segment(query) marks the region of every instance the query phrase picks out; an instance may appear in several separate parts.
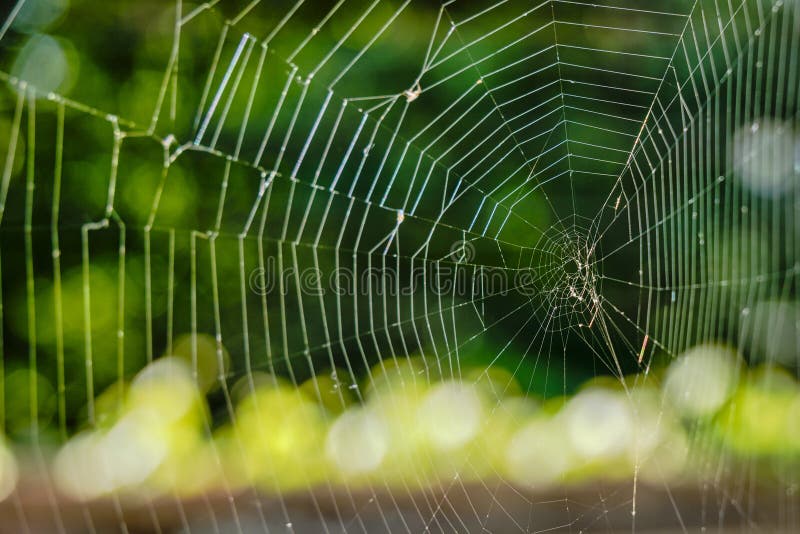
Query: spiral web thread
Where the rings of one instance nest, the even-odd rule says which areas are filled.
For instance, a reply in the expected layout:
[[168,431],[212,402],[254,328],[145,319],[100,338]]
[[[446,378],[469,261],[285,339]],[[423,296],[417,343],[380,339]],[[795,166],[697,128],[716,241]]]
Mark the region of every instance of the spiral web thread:
[[[0,74],[12,89],[0,203],[3,271],[24,272],[26,344],[10,344],[57,384],[59,431],[68,434],[67,387],[83,383],[89,421],[94,419],[95,371],[101,359],[122,377],[133,359],[130,331],[143,332],[141,347],[148,361],[170,351],[177,332],[212,333],[220,360],[225,346],[237,363],[219,379],[226,412],[233,417],[230,383],[263,370],[287,375],[294,383],[344,362],[354,374],[379,362],[419,354],[430,373],[461,378],[460,357],[500,327],[511,337],[496,359],[515,343],[559,384],[576,345],[590,351],[599,367],[632,385],[622,370],[640,369],[634,380],[646,380],[650,361],[658,352],[673,356],[702,341],[743,342],[742,313],[757,300],[795,297],[798,268],[797,194],[792,189],[778,197],[755,193],[735,180],[734,133],[777,121],[798,132],[800,9],[796,2],[756,0],[585,3],[571,0],[476,2],[453,1],[416,10],[411,2],[273,2],[183,4],[161,3],[159,16],[174,21],[172,47],[162,51],[158,82],[137,100],[152,113],[133,120],[123,110],[97,109],[89,97],[47,94],[8,73]],[[506,512],[498,498],[489,507],[472,504],[464,483],[457,478],[436,481],[442,492],[413,502],[414,513],[402,529],[466,530],[468,522],[449,512],[454,501],[467,499],[469,519],[485,526]],[[64,305],[60,280],[70,268],[80,273],[83,377],[65,375]],[[62,194],[79,194],[82,173],[61,163],[90,152],[107,164],[105,199],[87,198],[80,213],[61,210]],[[707,490],[708,525],[731,513],[752,524],[747,504],[748,481]],[[93,330],[97,263],[112,271],[113,332]],[[177,174],[200,190],[193,219],[172,217],[168,207],[183,190],[170,181]],[[327,275],[343,268],[358,274],[352,294],[338,295],[326,288]],[[357,505],[352,514],[334,504],[336,517],[325,529],[366,531]],[[95,146],[71,146],[70,130],[90,126],[108,132]],[[601,529],[607,508],[582,508],[577,502],[568,526],[584,521]],[[55,345],[37,343],[43,306],[52,306]],[[294,271],[274,292],[259,291],[256,273]],[[382,43],[408,39],[409,54],[393,61]],[[308,492],[320,515],[317,499],[341,490],[332,483]],[[0,35],[7,41],[22,0],[9,13]],[[161,173],[134,173],[137,158],[161,168]],[[199,99],[181,98],[184,83],[203,88]],[[394,506],[383,501],[378,511],[388,529]],[[6,275],[3,286],[4,309],[16,289]],[[502,273],[508,285],[497,290],[486,273]],[[98,352],[98,335],[113,339],[112,351]],[[361,80],[375,68],[387,74],[366,86]],[[398,34],[406,16],[420,35]],[[291,528],[293,518],[281,499],[282,524]],[[500,483],[482,488],[490,496],[509,490]],[[534,513],[527,524],[514,523],[522,531],[538,530]],[[275,518],[262,513],[259,526],[269,531]],[[620,505],[636,510],[636,489]],[[248,24],[257,11],[273,25]],[[138,192],[134,203],[121,197],[132,187]],[[533,510],[537,502],[517,494]],[[232,502],[236,525],[245,529]],[[98,259],[96,250],[115,250]]]

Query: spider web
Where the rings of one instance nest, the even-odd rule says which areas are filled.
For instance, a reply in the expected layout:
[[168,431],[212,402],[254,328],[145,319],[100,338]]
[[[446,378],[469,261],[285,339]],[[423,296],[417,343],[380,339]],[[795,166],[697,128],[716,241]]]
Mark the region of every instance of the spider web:
[[[88,61],[68,90],[42,88],[13,69],[12,60],[27,36],[16,18],[25,16],[26,0],[17,1],[1,26],[5,154],[0,197],[4,377],[21,361],[26,365],[34,464],[43,467],[50,450],[83,423],[102,425],[98,394],[165,354],[172,354],[188,332],[193,375],[203,374],[198,335],[209,334],[214,389],[207,430],[236,417],[241,387],[252,392],[264,377],[279,376],[295,385],[332,372],[338,398],[366,402],[370,385],[410,358],[422,363],[415,379],[425,383],[444,377],[470,385],[502,366],[526,389],[571,394],[576,376],[612,375],[635,406],[637,388],[649,385],[651,368],[705,342],[725,342],[756,360],[770,324],[795,323],[798,232],[797,207],[800,5],[779,0],[619,1],[590,3],[569,0],[431,3],[398,1],[127,3],[96,23],[100,36],[79,34],[81,17],[92,20],[94,7],[85,2],[71,6],[61,32]],[[525,493],[495,471],[476,477],[481,459],[472,456],[453,475],[431,474],[432,456],[400,477],[401,494],[385,480],[304,482],[286,491],[276,480],[265,499],[243,496],[232,480],[191,502],[169,501],[184,531],[302,531],[503,531],[648,529],[646,489],[635,474],[627,484],[558,493]],[[724,450],[700,462],[705,476],[694,502],[664,483],[654,486],[675,528],[771,525],[797,528],[796,482],[773,492],[766,508],[755,488],[762,464],[738,465]],[[152,522],[126,515],[124,499],[113,495],[109,506],[121,528],[168,529],[161,503],[148,504]],[[796,367],[800,338],[795,325],[788,347],[763,358]],[[60,530],[73,518],[51,493],[42,505]],[[83,502],[78,524],[101,529],[103,511]],[[24,512],[24,495],[14,494],[18,522],[35,531],[38,519]],[[692,442],[710,446],[704,428],[688,430]],[[477,358],[485,372],[477,376],[466,372]],[[92,69],[118,72],[100,83]],[[497,399],[489,417],[499,417],[504,405]]]

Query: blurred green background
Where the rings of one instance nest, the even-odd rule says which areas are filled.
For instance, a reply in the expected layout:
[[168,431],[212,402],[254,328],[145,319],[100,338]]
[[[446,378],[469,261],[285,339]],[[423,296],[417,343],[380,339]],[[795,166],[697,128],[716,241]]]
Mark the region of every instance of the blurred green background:
[[[595,9],[573,3],[509,2],[470,20],[492,3],[455,2],[442,11],[438,2],[306,2],[216,2],[213,6],[160,0],[27,0],[0,43],[0,68],[6,81],[0,94],[0,149],[6,146],[0,249],[2,272],[2,416],[6,433],[17,439],[71,430],[87,423],[89,400],[117,381],[128,379],[149,360],[172,351],[177,337],[191,331],[219,337],[230,362],[223,379],[231,384],[250,371],[269,371],[299,382],[337,366],[359,377],[380,359],[421,353],[429,365],[457,375],[458,365],[506,367],[533,395],[551,397],[569,393],[589,377],[638,371],[642,325],[674,353],[712,336],[740,342],[738,304],[752,298],[736,286],[720,289],[713,281],[778,271],[792,259],[744,249],[763,238],[730,222],[712,227],[713,204],[698,206],[709,240],[722,245],[700,252],[690,247],[695,224],[680,208],[689,188],[666,200],[667,186],[624,201],[619,220],[614,205],[626,191],[618,182],[656,91],[662,89],[665,72],[693,1],[659,1],[656,12]],[[472,282],[479,267],[503,272],[511,281],[518,268],[533,267],[535,295],[514,291],[485,295],[436,295],[426,286],[396,299],[361,283],[361,295],[346,298],[297,292],[298,273],[313,266],[326,276],[337,268],[397,270],[399,286],[411,285],[413,269],[442,269]],[[595,250],[619,251],[593,266],[590,290],[614,305],[599,313],[604,332],[583,330],[597,310],[570,299],[564,243],[607,227]],[[628,228],[648,207],[654,221],[674,213],[677,221],[652,248]],[[264,299],[251,287],[253,272],[265,266],[297,271]],[[444,212],[441,204],[467,169],[479,183]],[[780,209],[735,192],[726,209],[752,206],[754,219]],[[688,333],[677,328],[710,301],[724,304],[702,316],[708,331]],[[430,42],[437,57],[420,76],[421,94],[410,102],[403,95],[421,74]],[[642,282],[683,288],[648,296],[641,288],[610,280]],[[449,252],[460,239],[470,243],[468,262],[454,261]],[[399,208],[404,214],[399,240],[385,241],[397,224]],[[228,411],[219,391],[211,402],[222,418]],[[707,260],[695,273],[688,266],[694,253]],[[728,241],[742,247],[728,264]],[[647,359],[669,356],[650,344]],[[681,274],[664,274],[677,264]]]

